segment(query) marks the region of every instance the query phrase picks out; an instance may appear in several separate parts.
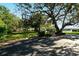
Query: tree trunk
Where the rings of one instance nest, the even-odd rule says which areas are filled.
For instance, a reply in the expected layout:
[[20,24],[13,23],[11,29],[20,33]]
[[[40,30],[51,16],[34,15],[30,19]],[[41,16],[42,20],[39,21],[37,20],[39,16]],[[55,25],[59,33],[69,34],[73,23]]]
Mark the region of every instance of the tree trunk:
[[59,36],[60,35],[64,35],[64,33],[62,33],[62,31],[64,27],[63,26],[60,30],[59,28],[56,21],[53,21],[53,25],[54,24],[56,29],[56,33],[55,34]]
[[64,28],[63,26],[62,28],[58,30],[55,34],[58,36],[63,35],[64,35],[66,34],[62,32]]
[[54,24],[56,29],[56,33],[54,34],[59,35],[60,35],[61,32],[62,34],[62,30],[60,30],[58,26],[56,21],[54,20],[53,19],[53,24]]

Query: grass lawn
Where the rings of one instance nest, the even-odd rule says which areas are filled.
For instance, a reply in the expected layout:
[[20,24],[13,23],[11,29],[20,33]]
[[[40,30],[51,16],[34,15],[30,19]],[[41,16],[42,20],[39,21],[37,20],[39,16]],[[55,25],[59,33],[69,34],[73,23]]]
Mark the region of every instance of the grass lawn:
[[[24,38],[28,38],[36,36],[38,34],[35,32],[28,32],[24,33],[13,33],[6,35],[1,36],[0,41],[0,42],[4,42],[14,40],[24,40]],[[62,33],[70,34],[74,34],[79,35],[79,32],[65,32],[65,31]]]
[[4,42],[12,40],[22,40],[24,38],[28,38],[36,36],[38,34],[35,32],[29,32],[25,33],[14,33],[6,35],[4,35],[0,38],[0,42]]
[[62,33],[70,34],[74,34],[79,35],[79,32],[65,32],[65,31]]

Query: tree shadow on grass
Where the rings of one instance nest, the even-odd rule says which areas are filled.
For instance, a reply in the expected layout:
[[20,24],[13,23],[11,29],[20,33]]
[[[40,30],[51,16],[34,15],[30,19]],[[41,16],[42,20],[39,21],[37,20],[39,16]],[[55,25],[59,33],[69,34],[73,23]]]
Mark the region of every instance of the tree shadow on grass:
[[16,42],[8,44],[1,48],[0,49],[0,56],[75,56],[79,55],[79,52],[72,51],[74,50],[72,48],[74,47],[55,47],[53,46],[57,44],[58,43],[54,43],[62,38],[63,37],[55,37],[57,36],[53,37],[54,36],[50,37],[35,37],[25,40],[23,40]]
[[[36,55],[34,56],[44,56],[42,55],[47,56],[52,55],[56,55],[54,50],[53,49],[49,49],[49,47],[54,45],[54,43],[52,43],[56,40],[55,39],[48,37],[36,37],[26,40],[21,40],[21,41],[9,44],[8,43],[5,47],[1,48],[0,49],[0,56],[22,56],[27,55],[32,56]],[[45,47],[45,48],[44,49],[44,47]]]
[[70,39],[79,39],[79,35],[75,34],[66,34],[68,35],[64,35],[63,38]]

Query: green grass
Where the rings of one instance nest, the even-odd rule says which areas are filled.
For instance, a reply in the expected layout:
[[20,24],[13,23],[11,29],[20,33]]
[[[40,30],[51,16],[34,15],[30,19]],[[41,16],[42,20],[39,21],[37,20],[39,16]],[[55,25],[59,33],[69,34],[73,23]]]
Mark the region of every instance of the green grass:
[[79,32],[64,32],[62,33],[70,34],[74,34],[79,35]]
[[1,36],[0,41],[0,42],[4,42],[12,40],[19,40],[24,38],[28,38],[36,36],[38,34],[35,32],[29,32],[25,33],[14,33],[6,35]]

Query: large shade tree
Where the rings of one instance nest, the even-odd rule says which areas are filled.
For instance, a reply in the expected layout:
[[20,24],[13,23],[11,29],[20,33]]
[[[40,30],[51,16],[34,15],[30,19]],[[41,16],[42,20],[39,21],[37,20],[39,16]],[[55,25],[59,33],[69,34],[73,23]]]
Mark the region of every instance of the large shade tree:
[[[48,16],[48,19],[49,17],[52,21],[52,25],[53,23],[56,29],[56,34],[60,34],[58,35],[62,34],[62,31],[66,26],[73,25],[77,24],[79,20],[78,18],[79,14],[79,7],[78,9],[79,5],[78,4],[66,3],[65,4],[61,3],[33,3],[35,4],[21,3],[23,4],[18,4],[23,14],[23,12],[27,15],[26,16],[27,16],[28,14],[29,18],[32,14],[32,13],[36,12],[40,12],[39,11],[43,13],[43,14]],[[59,22],[61,23],[61,27],[60,29],[58,25],[60,25]],[[26,18],[28,17],[26,17],[24,17]],[[27,13],[25,13],[25,12],[26,12]]]
[[2,20],[1,25],[3,21],[4,25],[5,24],[4,26],[6,30],[5,29],[6,34],[9,32],[11,32],[15,29],[19,28],[20,24],[19,26],[20,22],[19,24],[20,20],[20,18],[16,16],[11,13],[10,13],[9,9],[4,6],[1,6],[0,4],[0,20]]

